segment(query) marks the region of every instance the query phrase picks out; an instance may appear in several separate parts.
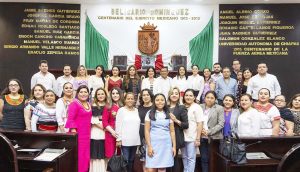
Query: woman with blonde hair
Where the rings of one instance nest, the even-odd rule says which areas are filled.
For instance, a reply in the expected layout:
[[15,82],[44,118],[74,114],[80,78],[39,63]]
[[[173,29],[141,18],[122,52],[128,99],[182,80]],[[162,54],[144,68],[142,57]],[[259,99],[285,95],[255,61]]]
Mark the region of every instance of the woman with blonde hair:
[[174,87],[170,89],[168,96],[169,107],[170,113],[170,117],[174,123],[175,130],[176,144],[176,155],[174,158],[174,167],[173,165],[172,170],[173,172],[177,171],[181,171],[179,169],[179,164],[178,151],[185,146],[184,137],[184,130],[189,128],[189,124],[188,120],[187,111],[186,107],[184,105],[180,105],[180,101],[181,93],[179,88],[178,87]]
[[79,86],[84,85],[88,86],[88,80],[89,78],[86,67],[83,65],[79,65],[77,69],[77,73],[75,79],[74,77],[73,86],[74,92],[76,92],[76,90],[77,90]]

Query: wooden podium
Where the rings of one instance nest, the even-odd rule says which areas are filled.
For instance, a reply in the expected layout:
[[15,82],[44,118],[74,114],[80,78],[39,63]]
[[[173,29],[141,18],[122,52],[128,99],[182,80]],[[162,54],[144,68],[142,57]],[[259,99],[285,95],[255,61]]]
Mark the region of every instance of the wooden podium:
[[[247,160],[246,164],[239,165],[232,162],[228,159],[219,153],[219,145],[220,139],[211,139],[210,142],[210,172],[276,172],[278,166],[280,162],[280,160],[272,158],[268,159],[255,159]],[[300,142],[300,136],[296,136],[292,137],[253,137],[241,138],[241,141],[250,146],[246,147],[246,153],[255,152],[262,152],[266,154],[280,155],[282,157],[295,145]]]
[[64,148],[68,150],[53,160],[54,161],[39,161],[34,159],[39,152],[35,153],[27,153],[15,151],[17,152],[17,159],[18,163],[19,171],[30,172],[34,172],[32,171],[39,172],[46,171],[47,168],[49,171],[62,172],[77,172],[78,163],[77,162],[78,158],[77,157],[77,134],[71,133],[57,133],[35,132],[27,132],[15,130],[6,130],[0,129],[0,133],[6,136],[14,145],[17,144],[23,149],[43,149],[47,148],[62,149]]

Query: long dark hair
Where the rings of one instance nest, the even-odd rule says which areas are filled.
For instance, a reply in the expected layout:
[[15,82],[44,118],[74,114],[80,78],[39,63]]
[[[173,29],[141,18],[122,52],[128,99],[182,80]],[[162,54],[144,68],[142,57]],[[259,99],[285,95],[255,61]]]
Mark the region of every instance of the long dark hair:
[[137,85],[140,79],[139,75],[137,74],[137,70],[135,66],[134,65],[130,65],[127,70],[126,73],[124,80],[124,84],[127,90],[129,85],[129,84],[131,77],[130,79],[130,75],[129,72],[130,74],[130,69],[133,68],[135,69],[135,74],[133,79],[132,77],[132,83],[133,85]]
[[10,79],[7,83],[7,84],[1,95],[6,95],[11,93],[9,89],[9,83],[12,81],[18,82],[17,83],[19,87],[18,93],[21,95],[25,94],[24,93],[23,90],[21,83],[18,79]]
[[105,86],[105,78],[104,73],[104,69],[103,65],[97,65],[95,69],[98,69],[96,68],[100,67],[102,71],[101,78]]
[[196,103],[196,99],[195,94],[193,89],[186,89],[185,93],[184,91],[183,100],[182,100],[184,105],[185,103],[186,105],[185,96],[187,92],[192,92],[194,97],[195,97],[194,103],[195,101]]
[[154,104],[149,112],[149,118],[154,121],[156,120],[155,116],[157,108],[155,104],[155,99],[159,96],[163,96],[164,100],[165,100],[165,104],[163,108],[164,113],[166,114],[166,118],[164,119],[170,119],[169,110],[166,99],[164,95],[160,93],[159,93],[155,95],[154,98]]
[[298,97],[300,97],[300,93],[296,94],[290,99],[290,100],[287,106],[290,108],[291,108],[293,107],[293,103],[292,105],[293,100],[297,98]]
[[140,95],[139,100],[140,106],[144,106],[143,96],[143,92],[146,91],[147,91],[150,96],[151,100],[152,103],[153,101],[154,96],[151,90],[147,88],[146,88],[144,89],[140,92]]
[[[81,85],[81,87],[80,85],[76,91],[76,98],[77,98],[79,93],[81,89],[87,89],[88,94],[89,94],[89,90],[88,86],[84,85]],[[88,99],[87,101],[89,101]]]
[[[225,102],[224,101],[226,97],[230,97],[233,101],[233,106],[230,108],[236,108],[236,98],[231,94],[226,94],[223,98],[222,102]],[[223,103],[223,104],[224,104],[225,103]]]
[[244,74],[245,71],[249,71],[252,75],[253,73],[253,71],[249,68],[247,67],[243,69],[242,74],[242,79],[241,84],[243,87],[245,79]]
[[205,82],[210,80],[211,79],[211,75],[210,73],[210,75],[208,79],[206,79],[204,75],[204,71],[207,70],[211,73],[211,71],[211,69],[209,68],[204,68],[203,71],[203,75]]
[[187,73],[187,68],[186,70],[185,66],[179,66],[178,70],[177,71],[177,79],[178,79],[180,75],[179,76],[179,71],[182,67],[184,69],[185,73],[185,75],[184,75],[186,79],[188,78]]
[[[112,107],[113,103],[119,104],[117,105],[119,106],[123,106],[123,91],[118,87],[113,87],[110,92],[109,107],[110,109]],[[112,93],[115,89],[119,94],[120,98],[119,98],[118,102],[115,102],[112,98]]]
[[[45,95],[46,89],[43,85],[39,84],[35,84],[37,85],[33,85],[35,86],[31,89],[30,96],[29,100],[36,100],[36,97],[34,95],[34,91],[36,87],[40,87],[43,91],[43,92]],[[44,95],[42,96],[44,97]]]
[[156,78],[156,74],[157,76],[155,68],[152,66],[151,66],[147,68],[145,76],[146,78],[150,77],[148,75],[149,70],[152,69],[154,72],[154,78]]
[[[64,82],[63,89],[64,90],[64,89],[67,84],[71,84],[73,89],[73,84],[70,82],[66,82],[65,84]],[[65,93],[64,92],[64,91],[62,91],[61,97],[63,97]]]
[[120,78],[120,68],[117,66],[112,66],[111,72],[111,76],[113,76],[113,68],[117,68],[119,72],[118,75]]

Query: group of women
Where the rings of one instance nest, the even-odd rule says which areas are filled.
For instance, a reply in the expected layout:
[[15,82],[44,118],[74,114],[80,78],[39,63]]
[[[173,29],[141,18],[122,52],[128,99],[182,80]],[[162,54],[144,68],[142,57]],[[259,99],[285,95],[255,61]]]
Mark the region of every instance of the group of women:
[[[16,79],[11,79],[3,91],[0,101],[0,127],[37,131],[60,132],[78,132],[78,172],[97,171],[107,171],[107,161],[115,154],[118,146],[128,162],[127,171],[133,171],[133,167],[135,156],[138,149],[140,160],[144,162],[144,171],[157,171],[162,172],[169,168],[173,171],[181,171],[178,167],[178,154],[181,153],[184,168],[184,172],[194,171],[196,164],[196,154],[198,148],[201,154],[201,166],[203,172],[207,172],[209,164],[209,137],[220,138],[227,136],[232,132],[236,132],[241,136],[255,136],[286,135],[291,136],[295,134],[300,134],[300,94],[296,94],[286,107],[286,101],[284,96],[280,95],[274,99],[274,105],[270,101],[270,93],[268,89],[263,88],[259,91],[258,102],[253,102],[250,95],[243,93],[251,74],[249,69],[244,70],[240,84],[241,93],[237,101],[234,95],[226,95],[223,100],[223,107],[217,104],[214,89],[214,82],[211,78],[210,69],[203,69],[204,77],[200,76],[198,67],[193,64],[192,75],[187,77],[185,67],[180,67],[167,97],[160,93],[153,95],[153,88],[160,85],[156,81],[156,72],[154,68],[149,68],[146,73],[146,78],[140,79],[134,66],[129,66],[126,76],[122,80],[118,67],[114,66],[110,77],[104,78],[103,68],[100,64],[95,70],[97,75],[87,76],[85,66],[80,66],[74,83],[66,82],[63,86],[63,95],[56,101],[55,93],[38,84],[33,87],[29,99],[25,96],[20,82]],[[89,77],[95,77],[92,82],[88,82]]]

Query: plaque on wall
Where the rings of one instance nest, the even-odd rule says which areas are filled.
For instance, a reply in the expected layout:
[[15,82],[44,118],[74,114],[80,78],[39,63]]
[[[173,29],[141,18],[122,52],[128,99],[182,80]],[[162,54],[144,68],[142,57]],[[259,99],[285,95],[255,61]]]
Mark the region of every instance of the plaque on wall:
[[143,54],[141,58],[142,62],[142,69],[148,69],[150,67],[155,67],[155,57],[153,56],[144,56]]
[[120,68],[120,70],[126,70],[127,68],[127,56],[113,56],[113,66],[116,66]]
[[177,71],[180,66],[184,66],[186,69],[187,65],[187,56],[175,55],[173,56],[172,56],[171,60],[173,68],[173,71]]

